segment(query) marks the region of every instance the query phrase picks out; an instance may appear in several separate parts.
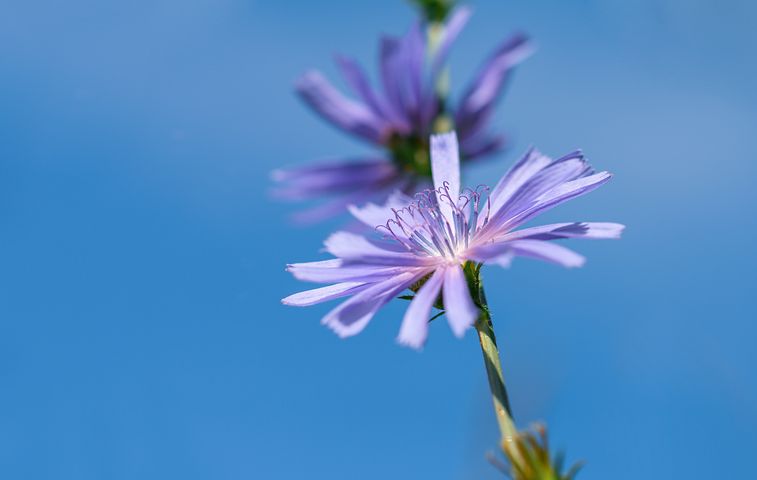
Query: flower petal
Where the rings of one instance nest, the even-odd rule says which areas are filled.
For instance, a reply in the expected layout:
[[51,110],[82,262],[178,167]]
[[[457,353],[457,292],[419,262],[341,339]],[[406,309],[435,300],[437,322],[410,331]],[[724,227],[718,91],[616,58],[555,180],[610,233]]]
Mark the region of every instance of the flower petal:
[[570,268],[575,267],[581,267],[585,262],[585,258],[581,255],[567,248],[555,243],[538,240],[516,240],[511,242],[507,242],[507,246],[518,256],[524,256],[546,261]]
[[287,266],[287,271],[299,280],[320,283],[359,282],[373,282],[400,274],[408,269],[404,266],[388,266],[347,263],[341,259],[332,259],[330,260],[291,264]]
[[467,329],[474,324],[480,312],[471,298],[469,290],[462,267],[459,264],[445,269],[443,289],[443,298],[445,310],[450,326],[454,334],[458,337],[462,337]]
[[429,265],[435,259],[427,257],[421,257],[405,251],[398,251],[399,244],[382,245],[363,236],[353,233],[341,231],[335,233],[328,237],[324,243],[326,250],[334,256],[363,263],[397,266],[420,266]]
[[393,210],[406,207],[413,203],[413,199],[399,190],[395,190],[388,198],[384,205],[378,205],[374,203],[368,203],[360,207],[351,204],[348,208],[351,214],[357,219],[369,227],[376,227],[381,225],[385,225],[387,221],[395,217]]
[[346,296],[355,294],[367,288],[368,284],[360,282],[346,282],[300,292],[299,292],[282,299],[283,304],[291,306],[308,306],[339,298]]
[[456,9],[451,15],[449,19],[444,26],[442,37],[434,54],[431,66],[430,74],[431,82],[435,81],[445,64],[451,48],[467,23],[471,15],[471,9],[463,6]]
[[530,207],[527,208],[505,222],[504,229],[511,229],[526,222],[532,218],[552,208],[569,200],[590,192],[602,185],[611,179],[612,175],[605,171],[567,182],[547,192],[534,200]]
[[469,161],[495,153],[503,149],[507,142],[507,138],[503,135],[490,135],[485,133],[471,137],[460,138],[460,155],[467,161]]
[[362,331],[377,311],[401,291],[407,288],[424,274],[421,272],[406,272],[397,276],[372,285],[344,302],[330,312],[323,318],[322,323],[330,328],[342,338],[354,335]]
[[460,189],[460,164],[458,143],[456,133],[454,131],[446,133],[431,136],[431,163],[434,186],[437,190],[441,189],[447,183],[451,197],[456,200],[459,195]]
[[619,239],[625,226],[617,223],[599,222],[575,222],[573,223],[560,223],[528,228],[511,232],[503,236],[502,240],[530,239],[545,240],[550,240],[568,238],[599,239]]
[[[460,190],[460,164],[457,137],[454,131],[448,133],[431,136],[431,164],[434,183],[437,198],[441,212],[450,223],[454,225],[452,204],[458,201]],[[446,195],[445,190],[449,193],[449,199],[442,198]]]
[[513,167],[509,169],[492,190],[490,196],[492,214],[496,214],[511,197],[517,191],[537,173],[552,163],[552,159],[540,153],[537,149],[531,148],[526,153]]
[[401,94],[401,85],[399,82],[403,76],[404,70],[401,60],[401,44],[399,39],[387,36],[381,39],[380,50],[380,70],[382,83],[388,106],[392,111],[394,115],[403,121],[409,131],[409,119],[403,105]]
[[417,349],[423,346],[426,340],[428,333],[429,315],[441,289],[444,276],[444,269],[437,269],[416,294],[406,312],[404,316],[397,340],[400,344],[412,347]]
[[291,199],[307,199],[330,194],[347,193],[373,186],[381,186],[398,177],[399,173],[396,167],[391,163],[383,159],[364,160],[360,159],[346,159],[338,162],[323,162],[318,164],[292,168],[275,170],[272,174],[273,179],[281,183],[281,187],[274,189],[273,193],[280,197]]
[[531,206],[536,199],[562,184],[590,175],[594,172],[580,151],[576,151],[559,159],[554,161],[526,180],[516,191],[511,194],[494,215],[503,218],[509,218]]
[[392,124],[392,130],[404,133],[409,133],[410,127],[406,121],[386,102],[384,98],[378,95],[371,86],[367,76],[363,70],[357,62],[350,58],[342,56],[338,56],[336,60],[343,76],[350,87],[370,108],[374,114]]
[[474,81],[466,91],[459,104],[456,115],[455,123],[462,137],[481,129],[491,116],[496,101],[515,66],[533,53],[533,48],[524,35],[516,35],[502,44],[488,60],[484,63]]
[[381,144],[388,127],[386,121],[378,117],[368,108],[364,105],[346,98],[340,93],[318,72],[309,72],[303,76],[297,84],[297,91],[303,100],[324,118],[345,131],[364,138],[374,143]]

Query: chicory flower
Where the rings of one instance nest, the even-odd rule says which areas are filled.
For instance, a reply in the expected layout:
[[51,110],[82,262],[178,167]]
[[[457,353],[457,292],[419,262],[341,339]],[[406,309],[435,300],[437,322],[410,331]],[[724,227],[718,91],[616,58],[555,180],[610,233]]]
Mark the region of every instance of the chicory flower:
[[281,198],[295,200],[331,198],[325,203],[295,215],[299,221],[317,221],[342,212],[347,205],[372,200],[383,201],[395,189],[411,193],[430,184],[431,173],[428,140],[430,134],[455,128],[459,136],[462,161],[471,161],[500,150],[506,142],[502,134],[490,132],[489,126],[496,102],[517,64],[530,55],[532,48],[523,35],[517,35],[503,42],[482,66],[455,106],[449,105],[445,87],[445,67],[451,47],[469,19],[470,9],[457,8],[446,23],[417,21],[402,38],[386,37],[381,40],[379,56],[380,88],[374,88],[360,65],[352,59],[338,56],[337,62],[345,81],[354,95],[353,99],[343,95],[319,72],[311,71],[298,80],[297,93],[315,112],[338,128],[379,148],[379,153],[358,158],[343,158],[296,168],[277,170],[271,175],[279,184],[274,193]]
[[553,241],[572,238],[599,239],[618,239],[624,227],[616,223],[562,223],[519,229],[525,222],[558,205],[596,189],[612,177],[608,172],[594,172],[579,151],[554,160],[532,149],[504,175],[490,192],[485,186],[460,190],[460,162],[457,137],[454,132],[430,137],[434,188],[417,194],[412,198],[396,192],[385,206],[369,204],[361,208],[350,207],[352,214],[360,221],[383,233],[381,239],[344,231],[333,234],[325,242],[325,250],[336,258],[328,260],[288,265],[288,269],[297,279],[330,285],[294,294],[282,300],[285,305],[306,306],[344,297],[350,297],[325,316],[322,322],[344,338],[361,332],[379,309],[407,288],[416,292],[404,316],[398,338],[401,344],[417,348],[422,346],[427,338],[430,312],[435,305],[443,307],[452,331],[460,338],[476,321],[480,312],[470,290],[465,267],[489,262],[507,267],[515,256],[529,257],[568,267],[578,267],[584,263],[584,257]]

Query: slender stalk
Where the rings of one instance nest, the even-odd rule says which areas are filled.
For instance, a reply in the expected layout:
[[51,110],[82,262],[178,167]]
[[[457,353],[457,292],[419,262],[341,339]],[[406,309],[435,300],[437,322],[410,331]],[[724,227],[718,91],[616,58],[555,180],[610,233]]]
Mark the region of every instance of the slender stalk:
[[481,312],[475,326],[478,334],[487,374],[495,412],[501,435],[502,448],[506,451],[512,452],[514,456],[511,460],[522,465],[522,460],[518,450],[514,445],[518,433],[513,421],[511,409],[504,380],[496,339],[488,306],[482,284],[478,277],[478,302]]
[[511,410],[504,382],[497,344],[489,314],[486,310],[482,310],[481,314],[476,324],[477,331],[486,369],[496,415],[503,441],[509,441],[517,433],[512,419]]

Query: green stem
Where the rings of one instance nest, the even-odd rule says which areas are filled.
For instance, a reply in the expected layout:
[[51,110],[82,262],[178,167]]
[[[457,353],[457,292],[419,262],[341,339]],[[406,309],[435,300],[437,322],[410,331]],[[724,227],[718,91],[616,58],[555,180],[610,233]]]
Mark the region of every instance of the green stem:
[[[481,312],[475,326],[478,334],[484,360],[495,412],[501,435],[502,448],[517,453],[517,448],[512,448],[518,433],[513,421],[511,409],[505,385],[496,339],[488,306],[482,284],[479,278],[478,287],[478,302]],[[521,463],[520,457],[515,459],[516,462]]]

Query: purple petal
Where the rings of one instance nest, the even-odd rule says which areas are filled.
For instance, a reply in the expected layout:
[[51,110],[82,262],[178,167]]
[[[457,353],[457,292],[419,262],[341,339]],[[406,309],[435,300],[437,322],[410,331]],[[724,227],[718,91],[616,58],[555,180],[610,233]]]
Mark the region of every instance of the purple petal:
[[400,292],[408,287],[424,274],[407,272],[397,276],[372,285],[344,302],[330,312],[323,318],[322,323],[328,326],[342,338],[354,335],[362,331],[378,310]]
[[392,130],[402,133],[407,133],[411,130],[409,124],[381,97],[377,95],[371,86],[367,76],[358,63],[352,59],[340,55],[337,59],[337,63],[346,81],[352,89],[371,109],[375,115],[384,119],[388,122],[392,124]]
[[460,265],[455,265],[445,269],[443,289],[443,298],[445,310],[450,326],[454,334],[458,337],[462,337],[467,329],[475,323],[479,313],[478,309],[472,301],[464,273]]
[[511,73],[513,68],[531,54],[533,49],[525,36],[518,35],[504,42],[483,65],[475,79],[462,98],[457,110],[455,122],[461,136],[482,128],[491,115],[495,103]]
[[321,283],[362,282],[373,282],[405,272],[408,268],[401,266],[385,266],[348,263],[340,259],[330,259],[332,260],[291,264],[287,266],[287,271],[300,280]]
[[577,253],[567,248],[555,243],[538,240],[514,240],[516,241],[506,242],[506,246],[510,248],[515,255],[529,257],[557,264],[568,268],[577,267],[581,267],[585,262],[585,258]]
[[460,155],[467,161],[469,161],[495,153],[502,150],[507,141],[505,135],[491,135],[482,133],[478,135],[460,139]]
[[552,208],[569,200],[590,192],[607,182],[613,176],[608,172],[600,172],[595,174],[567,182],[545,193],[535,200],[531,206],[505,222],[503,226],[504,230],[509,230],[518,226],[526,222],[532,218]]
[[434,273],[426,282],[417,293],[412,301],[405,314],[397,340],[400,344],[412,347],[418,349],[424,344],[428,334],[429,315],[441,289],[444,276],[444,269],[438,269]]
[[385,120],[380,119],[364,105],[348,99],[340,93],[318,72],[309,72],[301,78],[297,85],[297,90],[303,100],[324,118],[340,128],[348,132],[364,138],[374,143],[382,144],[389,127]]
[[393,37],[383,37],[381,40],[380,53],[380,67],[382,83],[386,97],[388,101],[388,106],[396,117],[400,118],[407,125],[409,125],[409,119],[404,108],[401,95],[401,87],[400,80],[403,76],[404,70],[404,65],[402,65],[400,41]]
[[538,198],[557,187],[568,182],[593,174],[591,167],[585,160],[580,151],[576,151],[551,163],[530,178],[515,192],[511,195],[496,214],[510,217],[531,206]]
[[506,241],[522,239],[551,240],[569,238],[598,239],[619,239],[625,226],[617,223],[599,222],[576,222],[572,223],[560,223],[528,228],[508,233],[501,238]]
[[[431,136],[431,163],[434,186],[437,191],[437,197],[444,191],[444,187],[447,186],[451,202],[457,202],[460,191],[460,176],[459,153],[457,137],[454,131],[448,133]],[[441,210],[447,219],[452,219],[452,206],[442,198],[438,198]]]
[[437,98],[436,86],[443,69],[452,46],[466,24],[471,14],[470,8],[465,7],[460,7],[453,12],[450,18],[446,23],[443,28],[440,41],[432,55],[431,63],[429,71],[424,80],[423,88],[421,92],[421,103],[419,107],[420,115],[420,125],[424,128],[420,131],[427,131],[433,119],[437,115],[439,108],[439,102]]
[[395,217],[393,210],[397,209],[401,209],[413,203],[413,199],[401,191],[396,190],[389,196],[384,205],[378,205],[374,203],[368,203],[360,207],[351,204],[348,208],[352,215],[366,225],[374,228],[381,225],[385,225],[388,220]]
[[308,306],[343,297],[355,294],[367,288],[367,284],[359,282],[346,282],[305,291],[294,294],[287,297],[282,300],[283,304],[291,306]]
[[436,260],[431,257],[421,257],[408,252],[402,252],[388,249],[388,245],[381,245],[363,236],[347,232],[336,232],[327,238],[324,244],[327,251],[337,257],[367,263],[394,266],[427,266]]
[[405,99],[405,108],[417,115],[420,111],[421,101],[423,97],[422,87],[423,85],[423,70],[426,54],[425,49],[426,45],[424,31],[418,21],[411,28],[407,35],[403,38],[403,49],[405,64],[404,78],[408,78],[410,88],[406,91],[407,95]]
[[431,81],[433,82],[439,74],[444,66],[452,46],[460,34],[467,23],[471,15],[471,10],[467,7],[460,7],[454,11],[444,27],[443,36],[434,54],[430,72]]
[[328,194],[348,193],[375,185],[383,185],[399,176],[399,172],[393,164],[384,159],[368,160],[347,160],[336,162],[331,162],[284,170],[275,170],[272,174],[273,179],[281,183],[281,187],[274,189],[273,193],[280,197],[290,199],[299,199],[318,198]]
[[495,215],[512,196],[518,190],[535,175],[550,164],[552,160],[535,149],[531,148],[526,153],[500,180],[490,193],[491,210]]

